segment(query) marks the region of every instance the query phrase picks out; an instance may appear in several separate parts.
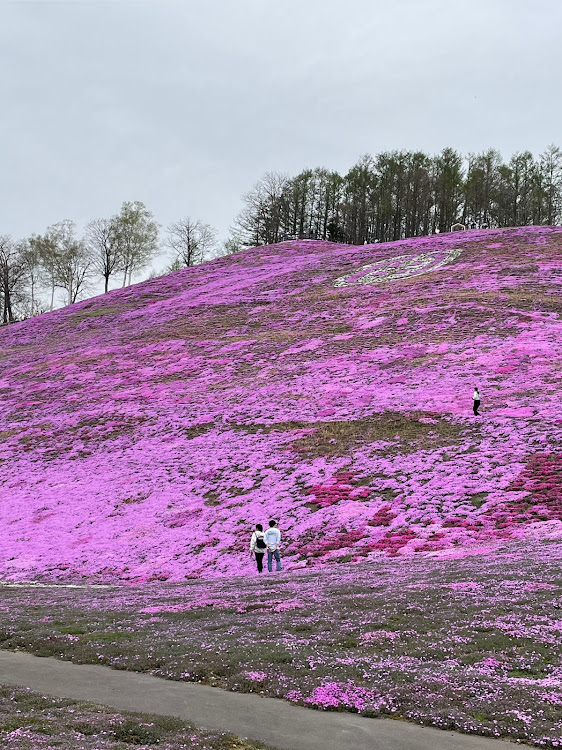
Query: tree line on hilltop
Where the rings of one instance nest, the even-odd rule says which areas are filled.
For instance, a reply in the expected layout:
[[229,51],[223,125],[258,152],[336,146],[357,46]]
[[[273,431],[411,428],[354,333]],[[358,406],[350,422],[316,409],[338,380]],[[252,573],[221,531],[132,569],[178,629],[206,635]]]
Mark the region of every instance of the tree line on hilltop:
[[322,168],[308,169],[294,177],[273,173],[266,174],[243,199],[244,208],[235,222],[234,232],[241,245],[252,246],[275,243],[295,238],[308,238],[355,244],[391,241],[449,231],[453,224],[460,223],[469,228],[491,228],[532,225],[554,225],[560,221],[562,209],[562,150],[551,145],[537,160],[530,152],[516,153],[505,163],[498,151],[492,149],[466,158],[449,147],[434,157],[419,151],[393,151],[362,157],[345,176]]
[[0,321],[5,324],[55,308],[56,292],[64,294],[64,304],[71,304],[91,293],[94,285],[102,283],[105,293],[115,278],[124,287],[147,268],[164,247],[173,254],[166,273],[248,247],[306,238],[353,244],[384,242],[448,231],[457,222],[469,228],[559,224],[562,217],[562,150],[551,145],[536,159],[529,151],[514,154],[506,163],[498,151],[492,149],[465,157],[449,147],[434,157],[419,151],[393,151],[361,157],[345,176],[323,168],[307,169],[295,176],[267,172],[243,198],[243,209],[234,221],[230,236],[219,248],[216,231],[202,221],[188,217],[171,224],[161,242],[158,224],[144,203],[124,202],[118,215],[89,222],[83,236],[78,238],[73,221],[66,220],[48,227],[44,234],[17,240],[0,234]]

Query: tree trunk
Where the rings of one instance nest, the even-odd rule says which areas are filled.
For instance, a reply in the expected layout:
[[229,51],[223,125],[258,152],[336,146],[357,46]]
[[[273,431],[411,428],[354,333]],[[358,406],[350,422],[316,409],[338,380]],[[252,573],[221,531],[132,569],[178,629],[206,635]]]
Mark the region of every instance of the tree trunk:
[[3,323],[5,324],[14,322],[12,310],[11,305],[11,301],[9,283],[8,269],[7,264],[4,269],[3,280]]

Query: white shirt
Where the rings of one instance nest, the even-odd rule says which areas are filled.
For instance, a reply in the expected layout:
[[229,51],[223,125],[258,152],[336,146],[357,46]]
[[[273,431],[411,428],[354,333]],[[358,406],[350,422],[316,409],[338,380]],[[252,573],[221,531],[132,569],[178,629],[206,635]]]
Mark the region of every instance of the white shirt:
[[478,400],[479,402],[480,398],[480,395],[478,391],[474,389],[473,400]]
[[256,529],[251,536],[250,547],[250,552],[256,552],[259,554],[265,553],[266,549],[262,547],[257,547],[257,542],[258,538],[264,539],[264,533]]
[[269,527],[264,534],[266,543],[269,548],[277,549],[280,545],[281,537],[280,530],[274,527]]

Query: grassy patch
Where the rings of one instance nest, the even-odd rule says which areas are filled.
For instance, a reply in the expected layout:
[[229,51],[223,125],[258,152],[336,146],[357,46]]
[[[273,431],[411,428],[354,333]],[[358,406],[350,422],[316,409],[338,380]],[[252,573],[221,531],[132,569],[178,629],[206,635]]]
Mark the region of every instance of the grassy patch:
[[149,747],[156,746],[162,750],[174,750],[183,747],[193,750],[268,750],[265,745],[241,739],[225,732],[210,732],[198,729],[189,723],[177,718],[159,715],[116,711],[94,704],[47,696],[24,689],[0,685],[0,743],[11,750],[28,750],[45,746],[48,737],[48,748],[58,747],[62,750],[124,750],[129,747]]
[[57,627],[58,632],[62,634],[73,635],[80,635],[86,632],[82,626],[76,625],[70,625],[66,626],[65,625]]
[[315,423],[292,421],[286,421],[267,424],[263,423],[241,423],[239,424],[229,423],[228,427],[235,430],[249,434],[255,434],[259,433],[268,434],[272,432],[289,432],[304,429],[310,429],[314,427]]
[[193,426],[182,431],[187,438],[189,440],[194,439],[198,437],[207,433],[215,427],[214,422],[210,422],[202,424]]
[[86,307],[70,316],[70,323],[75,325],[83,321],[83,320],[108,316],[117,314],[125,311],[125,308],[106,305],[104,305],[97,307]]
[[129,633],[117,631],[111,631],[107,632],[95,632],[86,634],[83,640],[88,641],[99,642],[116,643],[135,640],[136,636],[134,633]]
[[347,455],[362,446],[377,442],[394,442],[398,439],[401,453],[405,454],[425,448],[434,448],[457,443],[462,435],[464,428],[446,420],[419,421],[424,417],[421,412],[406,414],[398,412],[386,412],[357,420],[310,423],[305,426],[314,430],[311,434],[296,439],[292,444],[294,450],[308,457]]
[[203,495],[205,498],[204,505],[211,507],[215,507],[221,504],[220,497],[219,493],[213,491],[209,491]]
[[479,509],[484,505],[486,501],[489,494],[488,492],[482,492],[474,494],[470,497],[470,503],[475,507]]

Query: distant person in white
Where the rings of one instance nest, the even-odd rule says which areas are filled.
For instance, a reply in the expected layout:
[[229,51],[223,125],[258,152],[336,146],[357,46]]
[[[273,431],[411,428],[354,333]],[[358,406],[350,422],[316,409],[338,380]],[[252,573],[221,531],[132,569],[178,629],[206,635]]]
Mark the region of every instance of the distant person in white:
[[479,416],[478,410],[480,405],[480,399],[479,388],[475,387],[473,395],[473,409],[474,415]]
[[268,560],[267,564],[269,572],[272,572],[273,566],[273,557],[276,561],[276,571],[281,571],[280,549],[281,535],[279,530],[277,527],[277,522],[274,520],[269,520],[269,527],[265,533],[265,542],[267,546],[267,556]]

